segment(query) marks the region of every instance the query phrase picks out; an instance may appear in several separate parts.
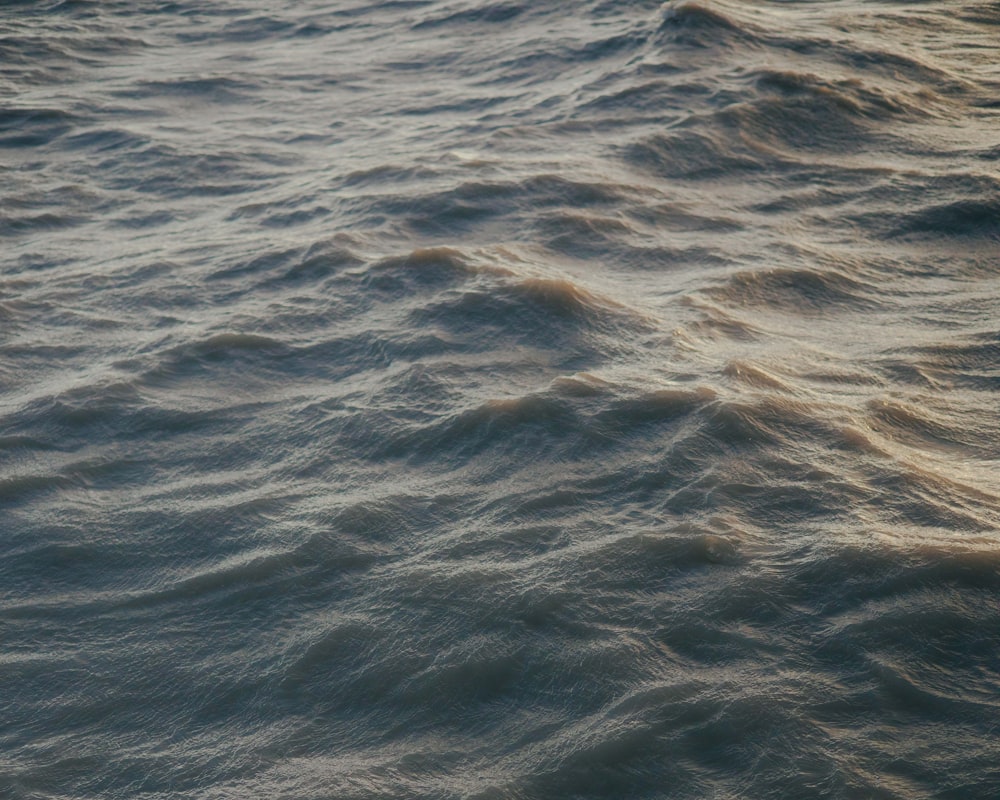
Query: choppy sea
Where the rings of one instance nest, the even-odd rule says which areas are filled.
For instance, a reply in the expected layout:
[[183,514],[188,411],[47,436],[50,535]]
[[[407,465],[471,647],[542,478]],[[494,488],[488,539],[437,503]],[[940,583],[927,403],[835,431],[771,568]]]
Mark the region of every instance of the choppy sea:
[[13,800],[458,800],[925,800],[997,800],[1000,775],[1000,4],[991,0],[619,0],[23,0],[0,5],[0,792]]

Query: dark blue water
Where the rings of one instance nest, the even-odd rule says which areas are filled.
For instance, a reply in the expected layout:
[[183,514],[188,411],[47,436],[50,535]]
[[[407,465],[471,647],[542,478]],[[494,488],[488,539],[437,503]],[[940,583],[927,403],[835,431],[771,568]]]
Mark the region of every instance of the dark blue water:
[[0,6],[0,797],[24,800],[95,798],[449,799],[798,798],[1000,798],[1000,7],[995,2],[658,2],[430,0],[22,1]]

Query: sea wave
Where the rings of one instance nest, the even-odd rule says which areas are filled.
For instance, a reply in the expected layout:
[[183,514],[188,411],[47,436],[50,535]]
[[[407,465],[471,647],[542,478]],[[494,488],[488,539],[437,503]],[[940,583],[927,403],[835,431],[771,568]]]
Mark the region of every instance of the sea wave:
[[0,230],[7,256],[0,268],[0,674],[4,686],[0,794],[17,798],[411,798],[996,797],[998,585],[997,239],[995,8],[979,3],[872,4],[709,0],[321,2],[24,0],[0,7]]

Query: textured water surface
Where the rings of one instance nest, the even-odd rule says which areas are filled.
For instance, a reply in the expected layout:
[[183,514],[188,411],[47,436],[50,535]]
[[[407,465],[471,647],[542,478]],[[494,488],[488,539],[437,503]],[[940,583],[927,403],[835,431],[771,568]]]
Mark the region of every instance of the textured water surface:
[[0,796],[15,798],[539,799],[602,798],[998,798],[1000,793],[1000,6],[993,2],[468,0],[23,1],[0,7]]

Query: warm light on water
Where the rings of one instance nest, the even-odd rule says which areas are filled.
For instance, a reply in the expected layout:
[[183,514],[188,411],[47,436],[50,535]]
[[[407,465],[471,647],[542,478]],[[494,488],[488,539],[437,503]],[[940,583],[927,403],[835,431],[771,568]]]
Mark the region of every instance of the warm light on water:
[[85,798],[477,798],[486,799],[1000,798],[1000,281],[999,6],[985,2],[486,2],[21,1],[0,7],[0,778],[0,796],[27,800]]

